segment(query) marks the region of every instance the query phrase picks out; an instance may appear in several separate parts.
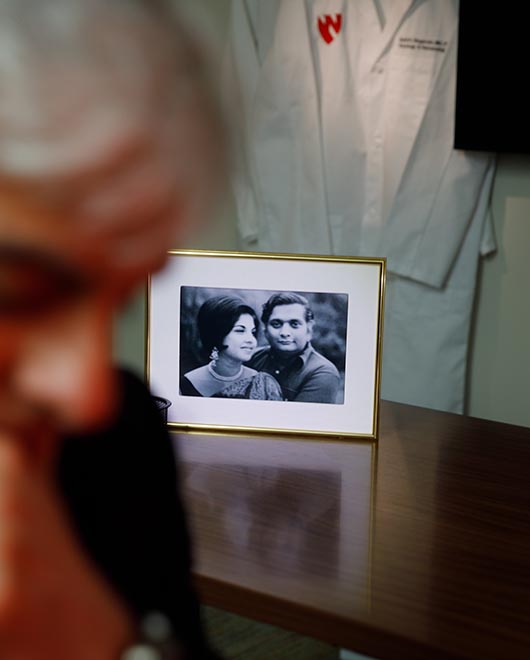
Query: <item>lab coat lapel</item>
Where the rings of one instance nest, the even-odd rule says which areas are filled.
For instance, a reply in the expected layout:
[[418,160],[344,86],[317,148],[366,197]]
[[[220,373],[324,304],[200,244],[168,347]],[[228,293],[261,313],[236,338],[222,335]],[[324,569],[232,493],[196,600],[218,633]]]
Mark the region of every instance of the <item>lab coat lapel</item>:
[[[371,67],[375,66],[378,61],[389,49],[397,32],[403,23],[419,4],[423,3],[426,0],[393,0],[385,5],[385,25],[378,36],[373,42],[370,49],[371,56],[369,63]],[[376,0],[366,0],[369,4],[373,5]],[[369,9],[376,12],[375,6]]]
[[[438,22],[433,14],[431,24],[436,26],[436,34],[446,41],[446,51],[442,54],[434,54],[432,58],[412,58],[396,57],[387,65],[386,108],[386,122],[389,127],[399,124],[400,130],[386,130],[385,149],[395,157],[386,159],[384,178],[384,202],[383,217],[386,222],[392,222],[396,211],[396,196],[402,188],[410,169],[415,166],[417,159],[415,155],[418,141],[424,131],[423,126],[426,119],[426,113],[442,115],[443,112],[452,112],[452,108],[446,108],[447,103],[442,104],[439,100],[435,107],[431,107],[434,94],[441,76],[447,78],[456,65],[455,59],[456,21],[449,27]],[[416,181],[421,180],[421,173],[415,171]],[[432,172],[425,172],[425,176],[432,176]],[[415,9],[421,4],[416,1]],[[429,125],[435,125],[431,118]],[[419,37],[425,36],[420,33]]]

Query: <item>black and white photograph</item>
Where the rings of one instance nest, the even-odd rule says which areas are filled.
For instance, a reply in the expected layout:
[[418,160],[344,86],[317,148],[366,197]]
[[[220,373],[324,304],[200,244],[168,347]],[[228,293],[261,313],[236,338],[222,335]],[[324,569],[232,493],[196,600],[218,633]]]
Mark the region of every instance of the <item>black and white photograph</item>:
[[148,298],[147,371],[150,390],[164,405],[168,424],[183,430],[217,430],[376,438],[378,409],[382,305],[384,290],[384,260],[355,258],[212,252],[171,251],[167,268],[150,280]]
[[344,404],[344,373],[346,349],[347,295],[334,293],[181,287],[180,334],[180,395],[294,402]]

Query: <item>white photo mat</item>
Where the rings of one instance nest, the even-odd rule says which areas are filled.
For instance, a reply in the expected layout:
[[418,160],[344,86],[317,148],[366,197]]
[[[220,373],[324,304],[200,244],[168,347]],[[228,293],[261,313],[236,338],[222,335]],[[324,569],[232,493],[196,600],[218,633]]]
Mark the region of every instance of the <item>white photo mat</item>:
[[[383,308],[386,260],[362,258],[175,250],[170,252],[165,270],[150,278],[148,292],[147,329],[147,377],[152,394],[168,399],[172,404],[167,412],[169,425],[187,431],[256,432],[377,439]],[[183,287],[194,287],[232,289],[236,295],[239,290],[293,291],[298,293],[315,292],[347,295],[346,353],[343,386],[344,398],[340,405],[310,402],[230,399],[183,396],[179,393],[180,367],[181,291]]]

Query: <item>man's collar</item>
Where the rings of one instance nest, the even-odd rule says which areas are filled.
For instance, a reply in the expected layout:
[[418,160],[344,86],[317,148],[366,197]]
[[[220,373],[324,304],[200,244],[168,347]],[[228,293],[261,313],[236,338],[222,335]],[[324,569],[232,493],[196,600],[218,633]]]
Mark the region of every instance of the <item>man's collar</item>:
[[306,346],[302,352],[299,355],[304,365],[305,365],[310,355],[314,350],[311,344],[311,342],[308,342]]
[[279,363],[284,366],[290,365],[295,363],[299,359],[304,367],[310,355],[314,350],[310,342],[308,342],[303,350],[295,355],[291,355],[286,358],[282,357],[278,352],[271,350],[271,354],[274,359]]

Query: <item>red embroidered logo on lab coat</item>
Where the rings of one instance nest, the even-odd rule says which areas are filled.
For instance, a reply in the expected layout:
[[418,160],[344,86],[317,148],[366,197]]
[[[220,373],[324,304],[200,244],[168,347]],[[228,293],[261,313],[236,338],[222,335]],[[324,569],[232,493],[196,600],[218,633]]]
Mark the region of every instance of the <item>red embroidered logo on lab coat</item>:
[[334,16],[327,14],[318,17],[318,29],[324,41],[328,44],[330,44],[340,32],[342,27],[342,14],[336,13]]

